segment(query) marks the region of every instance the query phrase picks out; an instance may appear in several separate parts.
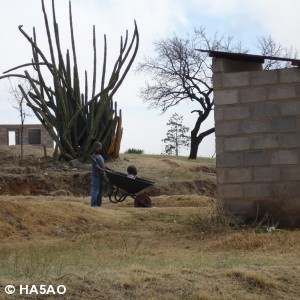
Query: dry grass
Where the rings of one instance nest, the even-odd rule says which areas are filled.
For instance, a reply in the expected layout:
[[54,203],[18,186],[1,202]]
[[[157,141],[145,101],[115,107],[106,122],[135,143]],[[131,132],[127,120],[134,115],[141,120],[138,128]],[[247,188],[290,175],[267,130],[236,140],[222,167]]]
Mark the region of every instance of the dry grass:
[[[102,208],[89,208],[89,197],[57,196],[1,196],[0,209],[0,299],[7,299],[3,288],[8,284],[39,284],[66,285],[68,290],[63,299],[193,299],[299,299],[300,295],[299,259],[300,251],[300,231],[280,231],[268,232],[262,228],[246,228],[230,227],[218,213],[218,204],[213,197],[199,194],[174,194],[151,196],[155,208],[134,208],[130,199],[118,204],[111,204],[106,197]],[[123,170],[130,163],[135,163],[139,168],[139,173],[145,177],[154,178],[159,185],[164,178],[159,170],[173,174],[170,180],[179,182],[183,175],[176,174],[179,168],[194,180],[192,173],[199,181],[202,176],[213,181],[213,173],[206,172],[214,164],[162,157],[148,157],[126,156],[111,165],[114,169]],[[19,299],[20,295],[14,295],[8,299]],[[23,299],[40,299],[31,295]],[[155,165],[156,173],[150,167]]]
[[109,164],[111,168],[118,171],[125,172],[128,165],[133,164],[138,167],[138,175],[141,177],[149,178],[157,182],[163,181],[164,182],[178,182],[201,179],[211,179],[215,177],[215,159],[205,158],[199,158],[196,160],[189,160],[185,157],[178,157],[176,158],[162,155],[158,156],[147,156],[147,159],[144,159],[145,155],[122,154],[119,160],[113,163]]
[[[128,205],[129,201],[116,205],[109,203],[106,198],[102,208],[94,209],[89,207],[89,198],[80,199],[71,197],[2,197],[0,212],[1,243],[0,280],[1,287],[8,283],[21,284],[65,284],[68,288],[66,299],[98,298],[105,299],[297,299],[300,293],[299,266],[300,243],[298,231],[258,232],[252,229],[234,229],[216,221],[213,200],[208,197],[175,195],[166,197],[154,197],[155,208],[147,209],[138,209]],[[190,199],[191,205],[186,204]]]
[[[45,155],[45,151],[47,156],[51,156],[53,154],[54,150],[53,148],[47,148],[45,149],[44,146],[40,145],[23,145],[23,154],[25,158],[28,157],[33,157],[33,156],[37,157],[41,157]],[[9,145],[11,146],[4,145],[0,145],[0,152],[2,156],[2,159],[4,155],[4,157],[17,158],[20,156],[21,152],[21,146],[19,145]]]

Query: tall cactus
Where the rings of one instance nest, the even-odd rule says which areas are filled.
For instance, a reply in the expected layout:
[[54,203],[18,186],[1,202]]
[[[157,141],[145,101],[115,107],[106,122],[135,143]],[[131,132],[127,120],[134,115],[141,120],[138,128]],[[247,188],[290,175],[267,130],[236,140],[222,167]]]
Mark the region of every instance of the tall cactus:
[[[33,57],[31,63],[18,66],[5,72],[0,78],[17,77],[27,78],[33,90],[27,95],[21,86],[18,86],[26,99],[28,105],[47,130],[55,142],[60,154],[67,159],[81,157],[85,158],[91,151],[92,145],[95,140],[101,141],[103,145],[103,154],[106,158],[110,157],[115,158],[119,155],[120,146],[122,135],[122,117],[121,110],[117,113],[117,106],[112,98],[124,80],[136,56],[139,44],[139,36],[136,23],[134,23],[134,32],[129,43],[128,36],[128,31],[126,31],[125,40],[121,36],[119,54],[109,77],[106,81],[107,63],[107,45],[106,38],[104,34],[104,51],[102,67],[102,77],[100,83],[100,90],[96,92],[97,76],[97,61],[95,25],[93,29],[93,52],[94,56],[93,69],[92,91],[89,97],[88,88],[87,72],[85,72],[85,84],[84,93],[81,92],[74,36],[71,1],[69,3],[69,11],[71,46],[72,63],[68,49],[64,60],[61,49],[58,24],[56,20],[55,7],[55,0],[52,0],[52,9],[54,40],[51,33],[47,14],[45,9],[44,0],[41,0],[50,53],[49,60],[38,46],[36,37],[35,28],[33,28],[33,39],[19,25],[19,30],[31,45]],[[12,71],[29,66],[33,66],[35,76],[30,76],[26,69],[23,74],[12,73]],[[53,84],[49,86],[44,76],[45,69],[49,71],[53,79]]]

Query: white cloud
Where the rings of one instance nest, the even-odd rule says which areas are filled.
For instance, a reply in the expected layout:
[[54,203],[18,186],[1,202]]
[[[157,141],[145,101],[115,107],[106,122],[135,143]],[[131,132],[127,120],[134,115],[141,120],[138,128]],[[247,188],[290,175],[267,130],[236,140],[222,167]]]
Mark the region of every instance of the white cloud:
[[300,26],[300,20],[299,16],[300,6],[300,2],[296,0],[277,1],[267,0],[261,1],[255,0],[251,11],[253,14],[256,13],[256,16],[260,23],[265,27],[265,31],[284,46],[289,48],[291,46],[300,49],[300,40],[298,36],[298,30]]
[[[245,44],[253,44],[258,36],[266,36],[270,34],[283,45],[288,47],[292,45],[300,50],[300,41],[298,37],[300,1],[294,0],[263,0],[246,1],[242,0],[141,0],[72,0],[73,16],[76,45],[78,56],[80,75],[87,69],[89,73],[89,81],[91,86],[92,52],[92,25],[96,26],[99,79],[101,74],[101,55],[103,47],[103,35],[107,33],[109,61],[114,62],[118,51],[120,36],[125,34],[127,28],[131,38],[133,30],[133,23],[136,19],[140,35],[140,47],[135,64],[142,59],[144,55],[153,55],[152,41],[162,38],[170,37],[175,33],[184,36],[197,26],[205,25],[212,34],[217,31],[221,34],[231,35]],[[119,108],[123,110],[124,130],[122,150],[132,147],[143,149],[147,152],[159,153],[163,150],[161,141],[167,130],[165,125],[173,111],[164,116],[159,115],[158,111],[150,111],[146,109],[146,105],[137,96],[139,88],[143,85],[144,79],[141,74],[137,75],[131,70],[115,97]],[[0,35],[1,42],[0,53],[0,72],[29,61],[31,57],[31,49],[28,43],[18,30],[18,25],[24,24],[24,30],[31,35],[33,25],[37,30],[38,41],[43,50],[47,49],[47,42],[44,27],[40,1],[34,0],[11,0],[1,2],[0,19],[1,30]],[[61,41],[64,51],[70,46],[68,8],[69,0],[56,0],[55,5],[61,36]],[[13,109],[7,100],[9,95],[5,92],[7,85],[6,81],[0,80],[1,123],[19,123],[17,111]],[[212,137],[205,139],[198,154],[210,156],[214,153],[214,141]],[[192,127],[195,120],[190,116],[191,107],[182,105],[178,109],[179,113],[184,116],[185,125]],[[51,0],[45,0],[50,23],[51,21]],[[213,119],[205,126],[209,127],[213,125]],[[33,121],[28,118],[27,122]]]
[[238,5],[239,1],[237,0],[216,0],[212,1],[203,1],[198,5],[201,7],[205,10],[207,14],[214,16],[218,16],[225,17],[223,16],[227,14],[231,15],[233,11],[236,11],[236,6]]

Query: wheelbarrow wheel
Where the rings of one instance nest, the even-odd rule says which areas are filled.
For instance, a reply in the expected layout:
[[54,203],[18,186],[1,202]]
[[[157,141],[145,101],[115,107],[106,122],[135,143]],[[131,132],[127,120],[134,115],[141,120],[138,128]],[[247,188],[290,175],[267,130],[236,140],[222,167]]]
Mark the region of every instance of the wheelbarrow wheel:
[[151,200],[149,196],[145,195],[139,195],[135,198],[134,202],[134,206],[137,207],[151,207]]

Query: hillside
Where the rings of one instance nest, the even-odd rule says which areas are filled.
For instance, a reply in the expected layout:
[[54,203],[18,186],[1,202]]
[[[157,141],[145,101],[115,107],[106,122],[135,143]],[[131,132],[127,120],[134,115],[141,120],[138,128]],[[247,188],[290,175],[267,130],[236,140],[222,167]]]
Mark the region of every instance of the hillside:
[[[50,157],[46,158],[42,157],[43,153],[43,149],[36,147],[35,152],[33,147],[25,149],[31,155],[26,155],[24,161],[20,161],[16,156],[17,152],[9,151],[9,148],[2,146],[0,162],[0,194],[5,195],[63,195],[86,196],[90,194],[90,175],[89,166],[76,163],[61,163],[55,164]],[[151,196],[155,196],[163,194],[198,194],[214,196],[216,186],[215,183],[215,163],[214,159],[204,159],[196,161],[191,161],[182,158],[174,159],[168,156],[124,155],[121,154],[120,159],[107,163],[107,166],[112,170],[125,173],[128,165],[133,164],[137,166],[139,177],[148,178],[156,182],[155,186],[148,189],[147,193]]]
[[[214,197],[216,185],[214,159],[201,159],[190,161],[184,158],[138,155],[122,155],[120,160],[108,164],[111,169],[124,172],[130,163],[138,166],[139,176],[155,180],[155,186],[145,190],[152,200],[153,208],[135,208],[131,197],[118,204],[110,203],[106,196],[102,208],[90,208],[89,203],[89,171],[74,169],[67,164],[53,165],[50,160],[32,156],[20,165],[17,159],[10,158],[10,162],[2,155],[1,167],[0,226],[0,299],[7,299],[4,289],[7,284],[20,285],[65,285],[68,289],[63,299],[198,299],[300,299],[299,261],[300,249],[299,231],[268,230],[256,224],[249,226],[238,226],[222,215],[218,201]],[[23,299],[43,299],[42,295],[27,295]],[[15,184],[16,189],[8,189],[2,180]],[[26,189],[20,189],[22,182],[31,182]],[[20,295],[14,294],[8,299],[20,299]],[[57,294],[46,299],[57,299]]]

